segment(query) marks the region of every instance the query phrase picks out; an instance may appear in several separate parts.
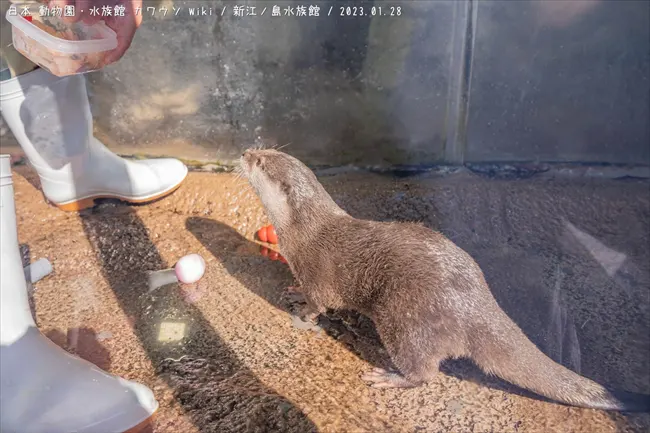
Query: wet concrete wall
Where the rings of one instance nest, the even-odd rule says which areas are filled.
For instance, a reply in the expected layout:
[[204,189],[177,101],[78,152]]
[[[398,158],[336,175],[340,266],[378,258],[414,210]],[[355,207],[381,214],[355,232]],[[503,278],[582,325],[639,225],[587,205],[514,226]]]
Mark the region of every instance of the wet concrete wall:
[[[88,76],[97,135],[121,153],[165,154],[200,160],[225,161],[238,157],[243,147],[261,143],[289,144],[288,151],[312,164],[389,165],[513,161],[639,163],[650,164],[650,63],[649,4],[645,1],[477,1],[473,0],[388,2],[292,1],[161,1],[145,2],[144,22],[126,56],[118,63]],[[243,16],[234,16],[235,7],[242,7]],[[273,6],[278,5],[281,16],[273,16]]]
[[481,2],[478,6],[471,74],[471,87],[467,131],[466,158],[474,161],[497,160],[521,160],[647,163],[650,158],[650,95],[650,3],[642,1],[549,1]]
[[[171,143],[173,147],[202,146],[214,159],[225,160],[238,157],[243,147],[261,142],[289,144],[293,153],[315,164],[418,164],[439,161],[444,158],[451,79],[460,75],[460,63],[452,75],[453,38],[463,36],[464,5],[460,2],[358,3],[355,9],[341,11],[339,1],[285,2],[189,2],[173,2],[180,11],[176,17],[156,18],[145,12],[145,22],[126,57],[119,64],[93,76],[91,85],[98,128],[121,144],[134,143],[150,148],[162,143]],[[212,16],[190,17],[189,8],[212,8]],[[247,6],[244,17],[233,16],[234,6]],[[307,16],[291,16],[287,8],[295,14],[301,5],[307,7]],[[309,16],[309,6],[319,8],[319,16]],[[273,5],[279,5],[281,16],[273,16]]]

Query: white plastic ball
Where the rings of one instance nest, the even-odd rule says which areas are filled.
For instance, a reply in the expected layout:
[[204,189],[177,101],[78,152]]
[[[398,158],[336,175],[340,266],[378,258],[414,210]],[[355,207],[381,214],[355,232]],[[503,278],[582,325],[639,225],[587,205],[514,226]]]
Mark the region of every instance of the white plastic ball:
[[199,254],[190,254],[179,259],[174,268],[178,280],[186,284],[190,284],[196,282],[201,279],[205,271],[205,261]]

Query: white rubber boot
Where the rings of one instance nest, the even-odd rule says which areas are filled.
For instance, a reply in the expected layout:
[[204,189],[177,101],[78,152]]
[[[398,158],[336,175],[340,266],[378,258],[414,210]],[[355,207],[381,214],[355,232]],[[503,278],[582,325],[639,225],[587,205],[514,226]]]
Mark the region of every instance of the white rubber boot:
[[0,431],[4,433],[65,433],[76,432],[103,433],[137,431],[145,426],[159,406],[152,393],[147,387],[106,373],[94,365],[70,354],[53,343],[38,330],[30,312],[25,277],[19,252],[9,155],[0,155]]
[[114,154],[93,136],[92,117],[83,74],[60,78],[40,68],[21,76],[0,82],[0,111],[30,162],[39,175],[43,192],[47,199],[65,211],[75,211],[92,207],[96,198],[115,198],[134,203],[142,203],[154,200],[171,193],[178,188],[187,175],[187,168],[180,160],[166,158],[135,161],[128,161]]

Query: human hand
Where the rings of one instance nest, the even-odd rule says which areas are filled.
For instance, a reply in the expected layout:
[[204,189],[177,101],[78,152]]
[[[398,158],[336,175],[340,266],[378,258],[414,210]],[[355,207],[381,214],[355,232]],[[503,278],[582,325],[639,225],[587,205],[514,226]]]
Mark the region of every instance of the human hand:
[[[92,25],[99,21],[103,20],[107,26],[113,30],[117,36],[117,47],[105,55],[99,67],[104,67],[119,60],[124,54],[130,46],[136,31],[142,21],[142,0],[49,0],[48,5],[51,8],[57,6],[63,10],[67,4],[75,7],[75,15],[71,17],[61,16],[62,20],[71,23],[81,21],[88,25]],[[124,6],[124,16],[102,16],[101,10],[104,6],[110,7],[113,12],[118,5]],[[91,13],[94,7],[100,12],[96,14]]]

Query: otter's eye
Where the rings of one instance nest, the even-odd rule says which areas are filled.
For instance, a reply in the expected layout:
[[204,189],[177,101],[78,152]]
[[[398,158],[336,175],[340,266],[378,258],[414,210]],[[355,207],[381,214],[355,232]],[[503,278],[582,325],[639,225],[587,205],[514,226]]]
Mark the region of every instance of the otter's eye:
[[256,161],[256,166],[259,166],[257,167],[261,166],[262,163],[261,158],[258,158]]

